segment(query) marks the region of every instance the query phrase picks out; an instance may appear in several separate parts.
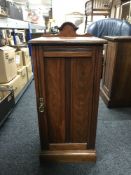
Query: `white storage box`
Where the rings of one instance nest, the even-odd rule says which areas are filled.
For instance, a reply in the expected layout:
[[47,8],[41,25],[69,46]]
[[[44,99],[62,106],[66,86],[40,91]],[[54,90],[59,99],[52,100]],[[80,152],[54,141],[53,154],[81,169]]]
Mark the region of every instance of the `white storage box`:
[[20,75],[17,75],[13,80],[8,83],[4,84],[0,84],[0,85],[10,88],[12,88],[14,92],[14,97],[15,97],[20,93],[21,89],[21,80]]
[[15,53],[15,57],[16,61],[17,69],[19,69],[23,67],[23,62],[22,51],[16,51]]
[[16,72],[18,73],[16,74],[20,75],[20,83],[21,89],[23,89],[27,83],[27,75],[26,66],[24,66]]
[[27,76],[28,82],[30,80],[33,75],[32,68],[32,66],[31,61],[26,67],[27,72]]
[[29,65],[27,64],[31,62],[31,59],[29,53],[29,49],[27,48],[21,48],[22,53],[23,63],[24,66]]
[[11,47],[7,46],[2,46],[4,47],[0,47],[0,83],[6,83],[12,80],[17,74],[17,69],[15,59],[15,49]]

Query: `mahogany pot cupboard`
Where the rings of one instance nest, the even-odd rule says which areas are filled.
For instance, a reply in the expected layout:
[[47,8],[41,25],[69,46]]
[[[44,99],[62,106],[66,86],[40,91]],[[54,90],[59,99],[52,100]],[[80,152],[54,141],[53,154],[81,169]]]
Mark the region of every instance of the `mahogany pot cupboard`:
[[131,107],[131,36],[108,36],[104,37],[108,42],[106,49],[103,69],[103,73],[101,87],[101,96],[107,106],[108,107],[112,108],[113,107]]
[[99,94],[100,80],[102,65],[102,55],[103,45],[106,41],[98,38],[89,36],[88,34],[83,36],[83,37],[76,34],[77,28],[71,23],[64,23],[59,30],[61,32],[56,36],[46,36],[30,40],[31,45],[32,43],[32,53],[34,68],[34,73],[36,93],[39,126],[41,146],[40,160],[45,161],[69,162],[88,161],[95,161],[96,159],[95,143],[97,120],[98,106]]

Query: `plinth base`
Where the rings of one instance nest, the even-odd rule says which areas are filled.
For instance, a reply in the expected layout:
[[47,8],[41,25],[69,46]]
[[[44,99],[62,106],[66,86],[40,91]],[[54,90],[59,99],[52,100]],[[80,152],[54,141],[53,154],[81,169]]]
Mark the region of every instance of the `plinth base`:
[[77,162],[83,162],[88,161],[95,162],[96,160],[96,151],[94,150],[58,150],[60,151],[56,150],[58,151],[42,151],[40,155],[40,161],[43,162],[74,162],[72,163]]

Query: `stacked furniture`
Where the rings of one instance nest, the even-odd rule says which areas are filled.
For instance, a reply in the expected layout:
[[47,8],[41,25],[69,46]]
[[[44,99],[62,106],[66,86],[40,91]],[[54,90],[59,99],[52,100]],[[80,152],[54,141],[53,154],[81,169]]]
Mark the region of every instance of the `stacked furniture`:
[[123,37],[124,36],[117,37],[119,36],[114,37],[112,36],[108,36],[103,38],[107,39],[108,43],[106,54],[105,56],[106,58],[104,62],[103,74],[101,92],[101,96],[105,103],[108,107],[131,107],[131,60],[131,36]]
[[118,19],[104,19],[95,22],[90,25],[87,32],[93,34],[94,36],[101,37],[99,38],[104,37],[108,42],[109,43],[105,46],[105,50],[103,66],[103,72],[101,88],[101,96],[104,101],[108,107],[126,107],[131,106],[131,77],[130,79],[131,71],[131,24],[130,24],[126,21]]
[[111,11],[111,15],[110,16],[111,18],[122,19],[126,20],[131,23],[131,0],[113,0]]
[[86,32],[86,28],[88,24],[88,22],[93,22],[93,17],[96,16],[102,16],[109,17],[111,12],[111,9],[113,1],[111,0],[87,0],[85,4],[85,14],[86,18],[85,23],[85,30]]

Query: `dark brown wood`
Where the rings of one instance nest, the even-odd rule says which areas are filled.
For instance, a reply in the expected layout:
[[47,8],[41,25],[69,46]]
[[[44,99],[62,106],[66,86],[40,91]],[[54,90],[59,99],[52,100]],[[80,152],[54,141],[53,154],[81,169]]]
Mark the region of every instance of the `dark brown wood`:
[[46,83],[44,87],[46,92],[47,99],[46,99],[48,123],[48,128],[50,128],[49,133],[49,141],[54,143],[65,142],[65,100],[65,94],[64,96],[65,88],[65,70],[64,64],[65,66],[65,61],[64,59],[56,58],[55,60],[52,58],[44,57],[45,59],[44,58],[45,76]]
[[108,107],[126,107],[131,106],[131,59],[131,37],[106,37],[109,41],[108,43],[105,60],[103,75],[102,81],[101,94],[102,98],[105,102]]
[[94,71],[92,71],[94,68],[94,59],[92,55],[92,57],[88,57],[88,54],[87,57],[83,57],[75,58],[71,60],[71,79],[73,80],[71,83],[71,122],[72,132],[71,134],[72,142],[76,143],[79,142],[87,142],[87,137],[88,139],[89,135],[90,122],[92,114],[92,99],[93,93],[94,93],[92,88],[93,86],[94,75]]
[[99,93],[99,86],[101,77],[102,65],[102,61],[103,57],[102,52],[102,47],[100,46],[94,49],[97,51],[94,54],[94,58],[98,58],[93,60],[95,61],[95,62],[94,71],[93,69],[94,73],[94,79],[93,90],[92,111],[92,116],[94,117],[91,117],[90,124],[90,132],[88,140],[89,139],[88,149],[94,149],[95,147],[96,131],[97,124],[97,120],[94,119],[97,118],[98,109]]
[[81,162],[89,161],[94,162],[96,161],[96,151],[94,150],[63,150],[65,151],[58,150],[60,151],[54,150],[56,151],[43,151],[40,155],[40,159],[41,161],[46,163],[47,162],[70,162],[74,163]]
[[61,27],[59,29],[60,31],[59,36],[66,36],[64,37],[72,36],[76,36],[76,30],[78,29],[75,25],[70,22],[67,22],[63,23]]
[[87,148],[87,143],[66,143],[62,144],[50,144],[50,145],[49,149],[52,150],[86,150]]
[[66,81],[65,86],[65,104],[66,102],[65,111],[66,116],[65,121],[65,132],[66,130],[65,137],[65,142],[70,143],[71,141],[71,124],[70,126],[71,120],[71,106],[70,108],[71,104],[71,99],[70,101],[71,93],[71,75],[70,77],[71,73],[71,61],[70,59],[66,59],[65,62],[65,76],[66,74],[65,79],[65,83]]
[[[33,57],[35,77],[36,94],[37,98],[37,104],[39,123],[41,143],[41,147],[42,151],[40,155],[41,160],[46,161],[71,161],[75,162],[82,161],[88,161],[86,160],[94,161],[96,160],[95,143],[96,130],[98,106],[99,90],[100,79],[102,63],[102,47],[105,42],[105,40],[92,37],[78,37],[78,40],[76,36],[72,37],[55,37],[53,38],[49,37],[45,37],[37,39],[32,40],[31,42],[33,46]],[[75,26],[71,25],[72,30],[75,30]],[[69,28],[69,23],[67,23],[67,28]],[[65,25],[60,29],[66,28]],[[73,32],[70,32],[72,36]],[[65,29],[64,33],[67,31]],[[44,104],[42,103],[44,100]]]
[[62,57],[64,54],[65,57],[69,57],[70,59],[70,56],[75,57],[81,57],[79,56],[84,57],[88,57],[86,56],[91,57],[92,56],[92,52],[88,51],[84,51],[86,52],[82,51],[83,52],[78,51],[79,52],[75,51],[70,51],[66,52],[64,51],[60,51],[56,52],[58,51],[46,52],[45,50],[44,55],[44,57],[57,57],[55,58]]

